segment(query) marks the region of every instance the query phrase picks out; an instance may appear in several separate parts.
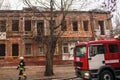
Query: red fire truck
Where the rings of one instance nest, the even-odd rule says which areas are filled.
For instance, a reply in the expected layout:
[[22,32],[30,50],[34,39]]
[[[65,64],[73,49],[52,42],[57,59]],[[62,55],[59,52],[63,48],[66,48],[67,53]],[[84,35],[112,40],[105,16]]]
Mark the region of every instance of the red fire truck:
[[81,42],[77,44],[76,45],[74,49],[74,62],[75,72],[77,76],[83,78],[85,80],[95,80],[93,79],[102,80],[115,80],[120,77],[120,40],[116,39],[107,39],[109,40],[105,39],[107,40],[100,40],[85,42]]

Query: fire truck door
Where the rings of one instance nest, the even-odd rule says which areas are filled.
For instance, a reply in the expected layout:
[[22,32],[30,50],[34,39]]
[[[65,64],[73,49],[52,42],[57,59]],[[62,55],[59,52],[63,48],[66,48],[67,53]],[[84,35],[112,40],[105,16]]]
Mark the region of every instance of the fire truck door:
[[[90,70],[95,69],[97,69],[102,66],[106,64],[103,63],[104,59],[104,46],[101,44],[96,44],[98,45],[93,45],[89,47],[89,56],[88,60],[89,64],[89,68]],[[102,49],[103,49],[103,50],[102,51]],[[92,51],[91,52],[91,50],[92,50]]]

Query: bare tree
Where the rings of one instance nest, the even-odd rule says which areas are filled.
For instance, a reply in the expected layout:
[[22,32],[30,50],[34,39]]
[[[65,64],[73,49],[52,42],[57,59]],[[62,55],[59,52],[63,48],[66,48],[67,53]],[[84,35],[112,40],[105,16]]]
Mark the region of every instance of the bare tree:
[[120,12],[118,6],[120,5],[117,3],[120,3],[119,0],[104,0],[103,4],[105,5],[103,6],[111,12],[111,16],[113,16],[110,18],[113,18],[113,26],[114,30],[112,32],[113,35],[117,35],[120,34]]
[[[44,18],[45,19],[49,21],[50,23],[50,28],[49,26],[50,32],[51,33],[47,36],[39,36],[39,41],[40,41],[44,42],[42,43],[45,44],[47,48],[45,49],[47,49],[46,54],[46,65],[45,72],[45,76],[50,76],[54,75],[53,68],[53,59],[56,47],[57,42],[59,38],[64,32],[63,30],[62,32],[58,30],[60,27],[64,28],[65,24],[64,25],[65,21],[65,18],[67,14],[67,10],[68,11],[70,10],[72,5],[74,4],[76,0],[34,0],[33,2],[29,0],[23,0],[24,4],[28,5],[33,11],[34,12],[35,10],[33,8],[33,4],[37,4],[37,5],[45,8],[42,10],[39,10],[38,8],[38,10]],[[60,16],[62,17],[60,22],[58,22],[60,23],[56,25],[54,21],[55,20],[55,16],[58,14],[62,15]],[[50,19],[48,20],[46,15],[42,14],[43,13],[41,12],[45,10],[50,12],[49,13]],[[82,1],[86,2],[84,0]],[[78,0],[81,1],[83,0]],[[42,32],[41,30],[40,32]]]
[[1,7],[3,3],[4,0],[0,0],[0,10],[1,8]]

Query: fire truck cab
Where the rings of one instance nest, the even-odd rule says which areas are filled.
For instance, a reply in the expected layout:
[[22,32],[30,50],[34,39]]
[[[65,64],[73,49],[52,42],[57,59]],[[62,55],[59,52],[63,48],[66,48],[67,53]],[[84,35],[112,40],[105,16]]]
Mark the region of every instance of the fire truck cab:
[[107,39],[109,40],[105,39],[107,40],[100,40],[85,42],[81,42],[77,44],[76,45],[74,49],[74,62],[75,72],[77,76],[83,78],[85,80],[95,80],[93,79],[102,80],[115,80],[120,77],[120,40],[116,39]]

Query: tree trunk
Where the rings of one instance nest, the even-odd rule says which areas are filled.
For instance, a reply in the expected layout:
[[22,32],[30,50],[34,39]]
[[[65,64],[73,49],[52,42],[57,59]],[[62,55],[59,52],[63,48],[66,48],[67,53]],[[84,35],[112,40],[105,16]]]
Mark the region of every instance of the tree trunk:
[[54,75],[53,70],[53,61],[52,57],[51,52],[47,52],[46,57],[46,61],[45,74],[43,75],[47,76],[51,76]]
[[46,54],[46,66],[44,75],[46,76],[50,76],[54,75],[53,68],[53,61],[55,49],[56,45],[56,41],[55,41],[51,38],[50,40],[52,41],[48,42],[48,51],[47,49],[48,52]]

